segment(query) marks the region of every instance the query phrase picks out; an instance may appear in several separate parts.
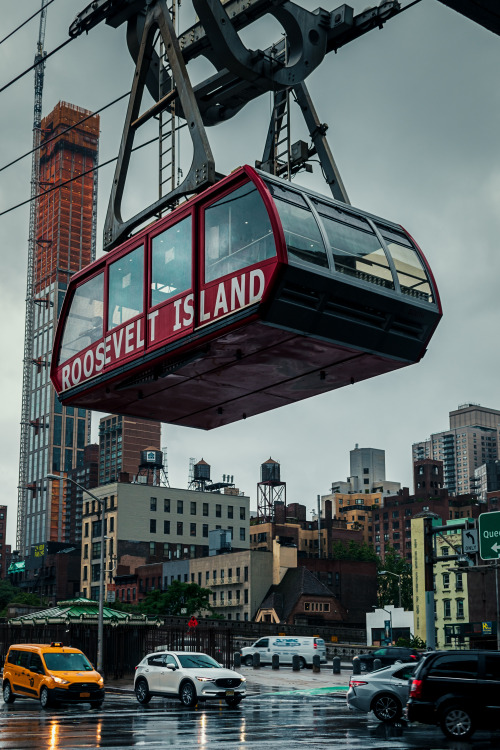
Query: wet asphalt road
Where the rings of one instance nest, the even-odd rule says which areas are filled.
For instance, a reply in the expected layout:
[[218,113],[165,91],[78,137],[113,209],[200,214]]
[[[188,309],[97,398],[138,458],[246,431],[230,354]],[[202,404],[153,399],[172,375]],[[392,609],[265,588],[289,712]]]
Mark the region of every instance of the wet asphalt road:
[[387,749],[438,750],[442,748],[483,750],[500,747],[500,734],[477,733],[472,742],[458,743],[445,740],[439,729],[421,726],[391,726],[381,724],[370,715],[354,714],[347,709],[344,694],[292,694],[288,691],[262,692],[256,690],[236,709],[228,709],[225,703],[211,703],[195,709],[184,708],[176,701],[153,699],[147,707],[140,706],[133,695],[108,695],[102,709],[90,709],[89,705],[59,707],[44,712],[35,701],[18,700],[12,705],[0,704],[0,750],[66,750],[108,748],[142,748],[149,750],[172,748],[187,750],[221,749],[254,750],[265,748],[271,750],[298,748],[348,750]]

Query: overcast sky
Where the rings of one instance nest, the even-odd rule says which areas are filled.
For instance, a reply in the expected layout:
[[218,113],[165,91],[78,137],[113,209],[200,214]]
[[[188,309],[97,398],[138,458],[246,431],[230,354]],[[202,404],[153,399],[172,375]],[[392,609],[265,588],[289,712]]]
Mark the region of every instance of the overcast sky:
[[[500,356],[498,342],[500,203],[500,164],[498,143],[500,130],[500,38],[433,0],[426,0],[327,58],[307,81],[321,120],[329,124],[329,141],[353,205],[402,224],[421,246],[435,274],[445,314],[423,360],[417,365],[209,432],[165,426],[162,445],[167,446],[170,486],[187,487],[190,456],[210,462],[214,481],[233,473],[236,485],[251,497],[254,508],[261,463],[271,457],[280,462],[282,480],[287,482],[287,500],[314,508],[317,494],[327,494],[333,482],[349,474],[349,451],[357,445],[385,449],[387,479],[412,487],[411,444],[447,427],[449,411],[468,401],[499,409],[498,379]],[[8,542],[15,544],[27,249],[29,210],[28,205],[0,217],[0,240],[4,262],[0,279],[2,305],[0,391],[2,398],[0,441],[1,503],[9,506]],[[45,116],[61,99],[91,110],[97,110],[130,88],[134,67],[125,45],[125,27],[114,29],[103,25],[74,41],[47,62],[42,112]],[[219,173],[261,158],[267,130],[270,101],[266,95],[228,123],[208,131]],[[33,78],[32,72],[0,94],[0,167],[32,148]],[[32,64],[38,34],[38,17],[0,46],[0,87]],[[48,9],[45,48],[49,52],[66,39],[69,25],[86,4],[85,0],[55,0]],[[31,157],[0,173],[0,212],[30,197]],[[151,150],[132,171],[126,204],[134,214],[142,208],[149,186],[157,186],[156,152]],[[101,116],[100,161],[112,158],[118,151],[126,104],[120,103]],[[2,37],[40,8],[40,0],[2,0]],[[102,230],[113,172],[108,166],[99,172],[98,249],[102,247]],[[247,43],[263,47],[279,37],[279,25],[272,19],[244,36]],[[306,179],[318,192],[328,192],[319,172]],[[183,29],[195,19],[189,2],[183,1]],[[210,72],[210,66],[198,64],[192,73],[195,80]],[[358,13],[369,3],[351,2]],[[322,2],[322,6],[332,11],[339,3]],[[303,135],[298,124],[293,134]]]

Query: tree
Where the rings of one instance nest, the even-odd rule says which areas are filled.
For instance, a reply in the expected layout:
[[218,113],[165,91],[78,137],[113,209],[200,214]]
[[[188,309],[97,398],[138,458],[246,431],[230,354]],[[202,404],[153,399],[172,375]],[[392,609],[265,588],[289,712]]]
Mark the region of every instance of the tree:
[[8,604],[14,603],[19,604],[23,604],[35,607],[39,607],[44,605],[46,601],[40,599],[38,595],[26,592],[12,585],[11,581],[5,580],[0,580],[0,612],[3,616]]
[[199,615],[203,612],[213,612],[209,599],[211,595],[211,590],[200,587],[197,583],[186,583],[174,580],[165,593],[158,590],[148,592],[140,609],[148,614],[153,614],[177,616],[183,614],[188,616]]
[[332,544],[332,553],[333,559],[340,559],[364,561],[377,561],[378,557],[372,547],[364,542],[360,543],[350,540],[347,545],[344,542],[338,541]]
[[409,612],[413,609],[413,599],[412,566],[403,558],[399,554],[393,547],[389,546],[386,549],[384,562],[378,559],[377,566],[379,572],[384,570],[395,575],[378,575],[378,587],[377,591],[378,605],[382,607],[391,604],[397,606],[399,601],[399,581],[401,581],[401,597],[402,607]]

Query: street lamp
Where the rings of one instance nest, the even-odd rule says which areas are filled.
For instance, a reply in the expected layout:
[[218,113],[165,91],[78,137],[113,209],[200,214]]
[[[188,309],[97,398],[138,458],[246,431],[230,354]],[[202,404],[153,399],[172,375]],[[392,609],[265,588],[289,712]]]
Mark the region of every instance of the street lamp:
[[98,626],[97,649],[97,671],[101,673],[103,670],[103,611],[104,589],[104,551],[105,545],[104,518],[105,502],[104,498],[99,498],[79,483],[70,477],[53,474],[47,474],[46,479],[54,481],[70,481],[98,503],[100,507],[101,523],[100,571],[98,606]]
[[381,570],[383,571],[379,571],[378,575],[391,575],[394,577],[398,578],[398,583],[399,603],[399,608],[403,607],[402,606],[402,577],[400,574],[396,574],[390,571],[386,570]]

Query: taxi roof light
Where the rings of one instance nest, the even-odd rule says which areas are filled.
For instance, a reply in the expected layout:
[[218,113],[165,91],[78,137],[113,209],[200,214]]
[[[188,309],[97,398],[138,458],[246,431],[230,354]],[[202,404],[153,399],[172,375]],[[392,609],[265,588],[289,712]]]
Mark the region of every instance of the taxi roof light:
[[58,647],[62,648],[63,647],[63,643],[61,642],[51,642],[50,647]]

